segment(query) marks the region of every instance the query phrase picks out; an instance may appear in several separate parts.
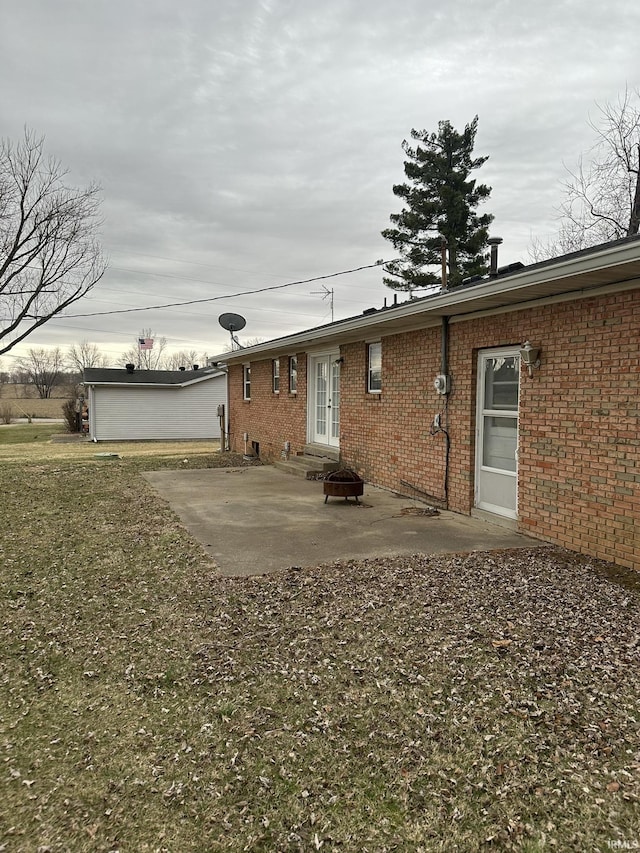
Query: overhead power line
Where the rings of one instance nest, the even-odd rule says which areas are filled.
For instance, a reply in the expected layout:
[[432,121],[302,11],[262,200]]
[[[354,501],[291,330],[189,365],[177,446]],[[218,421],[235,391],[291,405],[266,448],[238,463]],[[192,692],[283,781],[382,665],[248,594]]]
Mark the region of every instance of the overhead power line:
[[366,265],[351,269],[291,282],[249,290],[213,297],[154,305],[143,307],[77,314],[64,314],[65,318],[82,318],[96,316],[112,315],[170,308],[197,304],[201,304],[271,291],[328,279],[357,272],[390,263],[390,261],[379,261],[373,264]]

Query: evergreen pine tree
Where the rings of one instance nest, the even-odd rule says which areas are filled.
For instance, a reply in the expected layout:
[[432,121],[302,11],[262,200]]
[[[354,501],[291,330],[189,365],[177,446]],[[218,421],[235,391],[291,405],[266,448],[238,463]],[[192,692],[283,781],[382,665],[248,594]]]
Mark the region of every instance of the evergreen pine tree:
[[419,143],[414,149],[405,139],[402,146],[407,158],[403,167],[409,183],[394,185],[393,192],[407,204],[401,213],[389,216],[394,227],[382,231],[382,236],[392,243],[400,258],[387,264],[384,271],[391,277],[384,277],[383,282],[392,289],[410,291],[440,283],[441,274],[424,268],[436,266],[440,269],[442,237],[446,238],[448,249],[448,283],[453,286],[460,283],[464,277],[487,273],[485,250],[487,245],[489,226],[493,219],[491,214],[477,215],[477,205],[489,197],[492,188],[468,178],[472,170],[480,168],[488,157],[473,158],[473,150],[478,123],[477,115],[459,134],[448,121],[439,121],[437,134],[412,129],[411,137]]

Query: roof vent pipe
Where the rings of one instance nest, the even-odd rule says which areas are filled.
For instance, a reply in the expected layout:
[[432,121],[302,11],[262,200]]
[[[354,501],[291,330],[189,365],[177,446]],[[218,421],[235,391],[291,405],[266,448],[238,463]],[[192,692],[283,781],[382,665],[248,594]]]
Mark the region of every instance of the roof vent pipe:
[[195,371],[199,370],[199,366],[198,364],[194,364],[193,366],[193,370]]
[[498,247],[504,240],[500,237],[492,237],[487,240],[491,250],[490,261],[490,277],[494,278],[498,276]]
[[131,363],[127,363],[125,366],[126,371],[129,375],[134,373],[135,365]]
[[180,366],[179,369],[180,371],[184,371],[186,370],[185,366]]

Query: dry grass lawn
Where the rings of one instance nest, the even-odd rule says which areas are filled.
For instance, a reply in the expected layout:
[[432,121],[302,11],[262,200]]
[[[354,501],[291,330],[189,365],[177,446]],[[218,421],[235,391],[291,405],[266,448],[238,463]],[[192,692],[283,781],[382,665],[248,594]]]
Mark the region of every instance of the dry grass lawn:
[[1,629],[0,710],[0,851],[55,853],[66,851],[460,851],[606,851],[640,844],[639,636],[640,590],[637,575],[551,548],[515,552],[352,561],[269,575],[242,579],[219,578],[212,562],[140,476],[141,469],[238,464],[239,458],[189,446],[135,445],[121,448],[121,459],[98,459],[103,446],[35,444],[0,448],[3,522],[0,538]]

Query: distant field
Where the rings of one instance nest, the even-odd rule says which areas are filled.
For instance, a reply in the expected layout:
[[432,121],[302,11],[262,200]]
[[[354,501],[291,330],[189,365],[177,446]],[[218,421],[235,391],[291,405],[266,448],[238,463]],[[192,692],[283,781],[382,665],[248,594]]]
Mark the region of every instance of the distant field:
[[6,407],[10,407],[13,418],[31,417],[36,418],[62,418],[62,406],[70,393],[66,388],[55,389],[53,398],[47,399],[40,399],[35,388],[30,386],[11,384],[1,384],[0,389],[0,415]]

